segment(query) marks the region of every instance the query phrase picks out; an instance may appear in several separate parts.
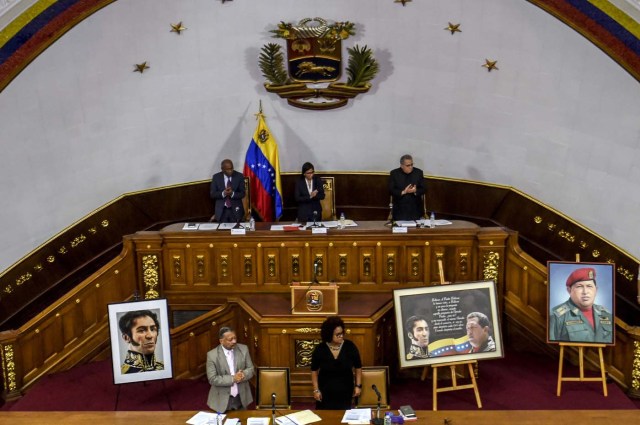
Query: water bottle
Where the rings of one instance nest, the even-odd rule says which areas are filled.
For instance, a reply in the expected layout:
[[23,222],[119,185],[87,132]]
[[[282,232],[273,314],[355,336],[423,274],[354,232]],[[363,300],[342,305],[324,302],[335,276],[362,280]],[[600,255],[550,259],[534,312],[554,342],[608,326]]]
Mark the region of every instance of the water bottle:
[[430,219],[429,224],[430,224],[430,228],[434,228],[435,226],[435,215],[433,211],[432,211],[430,215]]
[[384,419],[384,425],[391,425],[392,423],[391,412],[386,412]]
[[345,227],[345,222],[346,220],[344,212],[343,211],[340,215],[339,220],[339,227],[340,229],[344,229]]
[[250,217],[249,226],[249,230],[251,231],[255,231],[255,220],[253,216]]

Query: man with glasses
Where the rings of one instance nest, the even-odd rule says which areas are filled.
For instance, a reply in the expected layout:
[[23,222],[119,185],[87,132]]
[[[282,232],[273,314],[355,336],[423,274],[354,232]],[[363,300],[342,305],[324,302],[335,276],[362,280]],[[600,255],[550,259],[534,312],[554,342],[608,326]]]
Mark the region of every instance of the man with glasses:
[[414,167],[412,155],[405,154],[400,159],[400,167],[391,171],[390,173],[388,185],[392,200],[393,205],[392,212],[392,218],[394,221],[399,220],[418,220],[424,215],[423,202],[423,197],[426,191],[423,173],[421,169]]

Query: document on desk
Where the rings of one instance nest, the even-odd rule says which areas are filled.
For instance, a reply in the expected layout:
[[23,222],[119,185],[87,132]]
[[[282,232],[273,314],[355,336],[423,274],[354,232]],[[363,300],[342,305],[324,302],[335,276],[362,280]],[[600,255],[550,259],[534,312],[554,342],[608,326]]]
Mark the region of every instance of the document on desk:
[[270,417],[249,417],[247,421],[247,425],[269,425],[270,423]]
[[320,417],[310,410],[301,411],[278,417],[276,420],[277,424],[282,425],[305,425],[323,420]]
[[346,410],[344,415],[341,421],[343,423],[354,424],[369,424],[371,420],[371,408],[363,408],[359,409],[354,409]]
[[399,220],[395,222],[398,224],[396,225],[403,227],[416,227],[417,225],[416,221],[410,220]]
[[198,230],[217,230],[219,225],[218,223],[201,223],[198,228]]
[[217,413],[207,412],[200,411],[188,420],[185,422],[192,425],[206,425],[204,424],[220,425],[222,424],[226,415]]

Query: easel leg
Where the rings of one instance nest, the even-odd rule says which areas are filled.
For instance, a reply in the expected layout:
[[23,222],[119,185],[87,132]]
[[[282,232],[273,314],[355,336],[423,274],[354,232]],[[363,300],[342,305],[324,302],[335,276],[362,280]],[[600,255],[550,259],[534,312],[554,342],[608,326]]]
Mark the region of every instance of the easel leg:
[[603,392],[605,397],[609,396],[608,395],[608,391],[606,381],[606,375],[604,361],[603,357],[603,353],[602,346],[598,348],[599,353],[600,367],[601,371],[601,375],[603,386]]
[[434,366],[433,371],[433,411],[437,411],[437,374],[438,368]]
[[429,366],[427,365],[428,366],[424,366],[421,376],[421,381],[427,380],[426,379],[428,375],[429,370]]
[[476,379],[474,371],[474,369],[471,363],[468,364],[468,365],[471,378],[475,395],[477,403],[478,408],[482,408],[482,405],[480,397]]
[[562,379],[563,366],[564,346],[560,344],[559,363],[558,372],[557,393],[557,397],[560,397],[561,393]]

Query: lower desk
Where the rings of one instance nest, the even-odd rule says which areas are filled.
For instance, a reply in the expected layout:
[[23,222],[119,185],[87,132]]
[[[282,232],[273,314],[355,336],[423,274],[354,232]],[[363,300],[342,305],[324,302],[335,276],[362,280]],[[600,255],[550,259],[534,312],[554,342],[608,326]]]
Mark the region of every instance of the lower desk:
[[[409,423],[419,425],[428,425],[443,424],[445,419],[456,425],[466,424],[481,425],[509,424],[520,425],[555,425],[561,423],[568,423],[586,425],[599,425],[613,423],[629,424],[636,423],[639,415],[638,410],[564,410],[508,411],[470,410],[468,411],[417,411],[418,419]],[[152,423],[156,425],[172,425],[183,424],[197,412],[189,411],[152,411],[77,412],[0,412],[0,423],[19,425],[47,424],[82,425],[88,424],[97,425],[116,424],[129,425],[133,423]],[[339,424],[345,411],[315,411],[325,424]],[[245,424],[248,417],[268,417],[272,414],[268,409],[259,411],[234,412],[228,416],[240,418]]]

